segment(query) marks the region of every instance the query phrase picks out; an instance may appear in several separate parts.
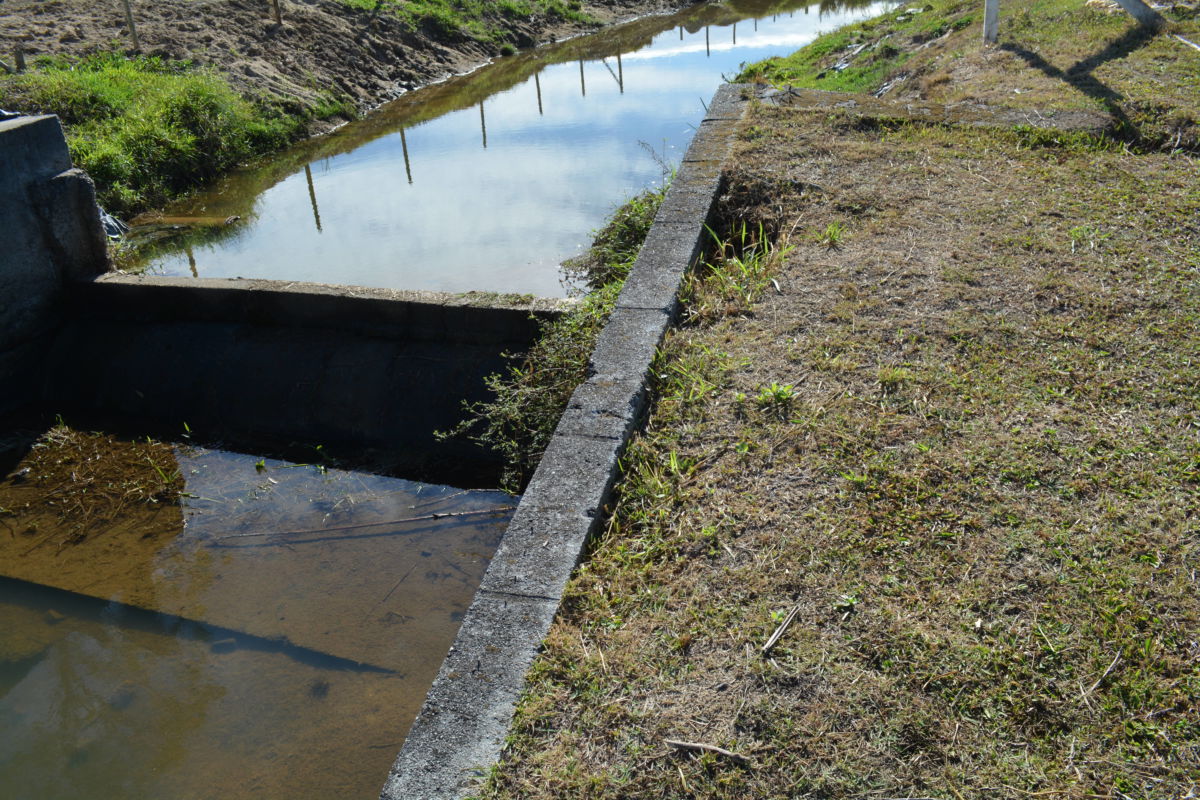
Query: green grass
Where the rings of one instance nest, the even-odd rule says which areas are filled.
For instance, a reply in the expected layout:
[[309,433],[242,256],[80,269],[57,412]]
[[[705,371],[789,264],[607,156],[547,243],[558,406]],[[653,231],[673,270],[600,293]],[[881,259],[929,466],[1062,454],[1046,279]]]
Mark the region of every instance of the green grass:
[[255,155],[277,149],[300,135],[307,119],[348,112],[345,106],[331,99],[316,108],[290,107],[246,99],[214,72],[153,57],[127,57],[117,54],[99,54],[77,62],[49,61],[27,73],[0,79],[0,105],[33,113],[54,113],[63,120],[73,160],[96,181],[100,203],[112,212],[125,214],[163,203]]
[[581,3],[576,0],[500,0],[491,3],[484,0],[372,0],[338,0],[346,7],[375,11],[391,14],[406,22],[414,30],[420,30],[436,37],[456,41],[473,40],[499,47],[513,44],[513,34],[508,23],[537,16],[592,25],[597,21],[582,11]]

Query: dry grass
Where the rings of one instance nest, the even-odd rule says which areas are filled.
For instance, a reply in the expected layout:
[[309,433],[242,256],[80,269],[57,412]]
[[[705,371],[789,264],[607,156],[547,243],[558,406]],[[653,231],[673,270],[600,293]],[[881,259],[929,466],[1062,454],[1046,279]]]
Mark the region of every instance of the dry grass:
[[[483,794],[488,797],[1146,797],[1193,797],[1200,758],[1200,605],[1196,592],[1200,465],[1200,169],[1182,154],[1137,155],[1083,140],[1048,146],[1019,132],[871,125],[759,108],[740,148],[727,214],[787,234],[794,249],[767,265],[771,278],[749,304],[725,290],[726,258],[695,281],[690,320],[670,337],[659,364],[656,406],[645,433],[632,445],[613,521],[576,577],[534,673],[505,758]],[[667,747],[665,738],[710,743],[749,757],[752,765]],[[792,609],[796,619],[767,658],[760,648]]]

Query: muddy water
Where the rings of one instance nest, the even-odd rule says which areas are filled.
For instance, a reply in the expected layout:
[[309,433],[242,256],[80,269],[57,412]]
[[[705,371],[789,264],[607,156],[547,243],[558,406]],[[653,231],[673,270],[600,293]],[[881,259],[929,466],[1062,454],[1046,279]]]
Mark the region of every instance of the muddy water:
[[406,289],[456,291],[483,290],[561,296],[570,292],[558,265],[581,250],[610,211],[625,198],[664,178],[664,164],[677,164],[716,87],[742,63],[796,50],[818,33],[881,12],[885,4],[859,0],[812,5],[794,0],[731,0],[652,18],[502,60],[473,74],[410,93],[363,120],[226,179],[207,192],[168,211],[174,225],[142,228],[144,238],[175,233],[147,250],[146,264],[152,271],[174,275],[271,278]]
[[[507,522],[513,498],[498,492],[476,492],[189,447],[176,449],[174,467],[136,443],[109,441],[106,452],[115,460],[149,461],[152,468],[119,476],[91,471],[92,440],[59,448],[59,456],[40,459],[44,437],[0,484],[0,689],[0,794],[6,798],[203,798],[374,797],[428,689]],[[164,502],[160,489],[182,481],[183,504]],[[88,494],[98,502],[85,512]]]

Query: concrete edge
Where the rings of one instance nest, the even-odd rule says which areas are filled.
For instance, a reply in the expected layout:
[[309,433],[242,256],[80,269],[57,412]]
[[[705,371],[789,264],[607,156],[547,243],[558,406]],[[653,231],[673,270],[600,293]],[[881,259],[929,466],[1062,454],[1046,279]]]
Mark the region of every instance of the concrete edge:
[[650,363],[677,310],[679,287],[703,247],[706,227],[720,188],[719,168],[732,147],[734,130],[747,107],[743,85],[724,85],[717,90],[706,118],[685,157],[609,321],[592,356],[592,376],[576,390],[482,582],[481,587],[381,790],[381,800],[459,800],[466,797],[499,759],[528,670],[551,626],[566,584],[602,519],[619,471],[619,458],[645,412]]
[[456,294],[435,292],[381,289],[289,281],[232,279],[203,279],[107,273],[92,280],[68,284],[67,301],[72,318],[145,323],[182,322],[233,323],[336,330],[396,339],[449,341],[459,343],[510,343],[524,347],[536,335],[539,322],[559,315],[572,304],[572,300],[477,292]]

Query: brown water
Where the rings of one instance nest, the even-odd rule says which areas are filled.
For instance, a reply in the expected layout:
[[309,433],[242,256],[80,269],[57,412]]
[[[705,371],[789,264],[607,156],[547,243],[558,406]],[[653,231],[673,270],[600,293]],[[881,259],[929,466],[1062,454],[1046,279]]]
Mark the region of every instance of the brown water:
[[[476,492],[189,447],[174,452],[175,475],[144,443],[88,440],[63,447],[43,437],[0,485],[0,642],[0,795],[6,798],[201,798],[374,797],[459,625],[501,535],[515,499],[498,492]],[[107,452],[115,462],[146,465],[121,476],[93,471],[92,452]],[[161,486],[183,480],[183,505],[150,499]]]

